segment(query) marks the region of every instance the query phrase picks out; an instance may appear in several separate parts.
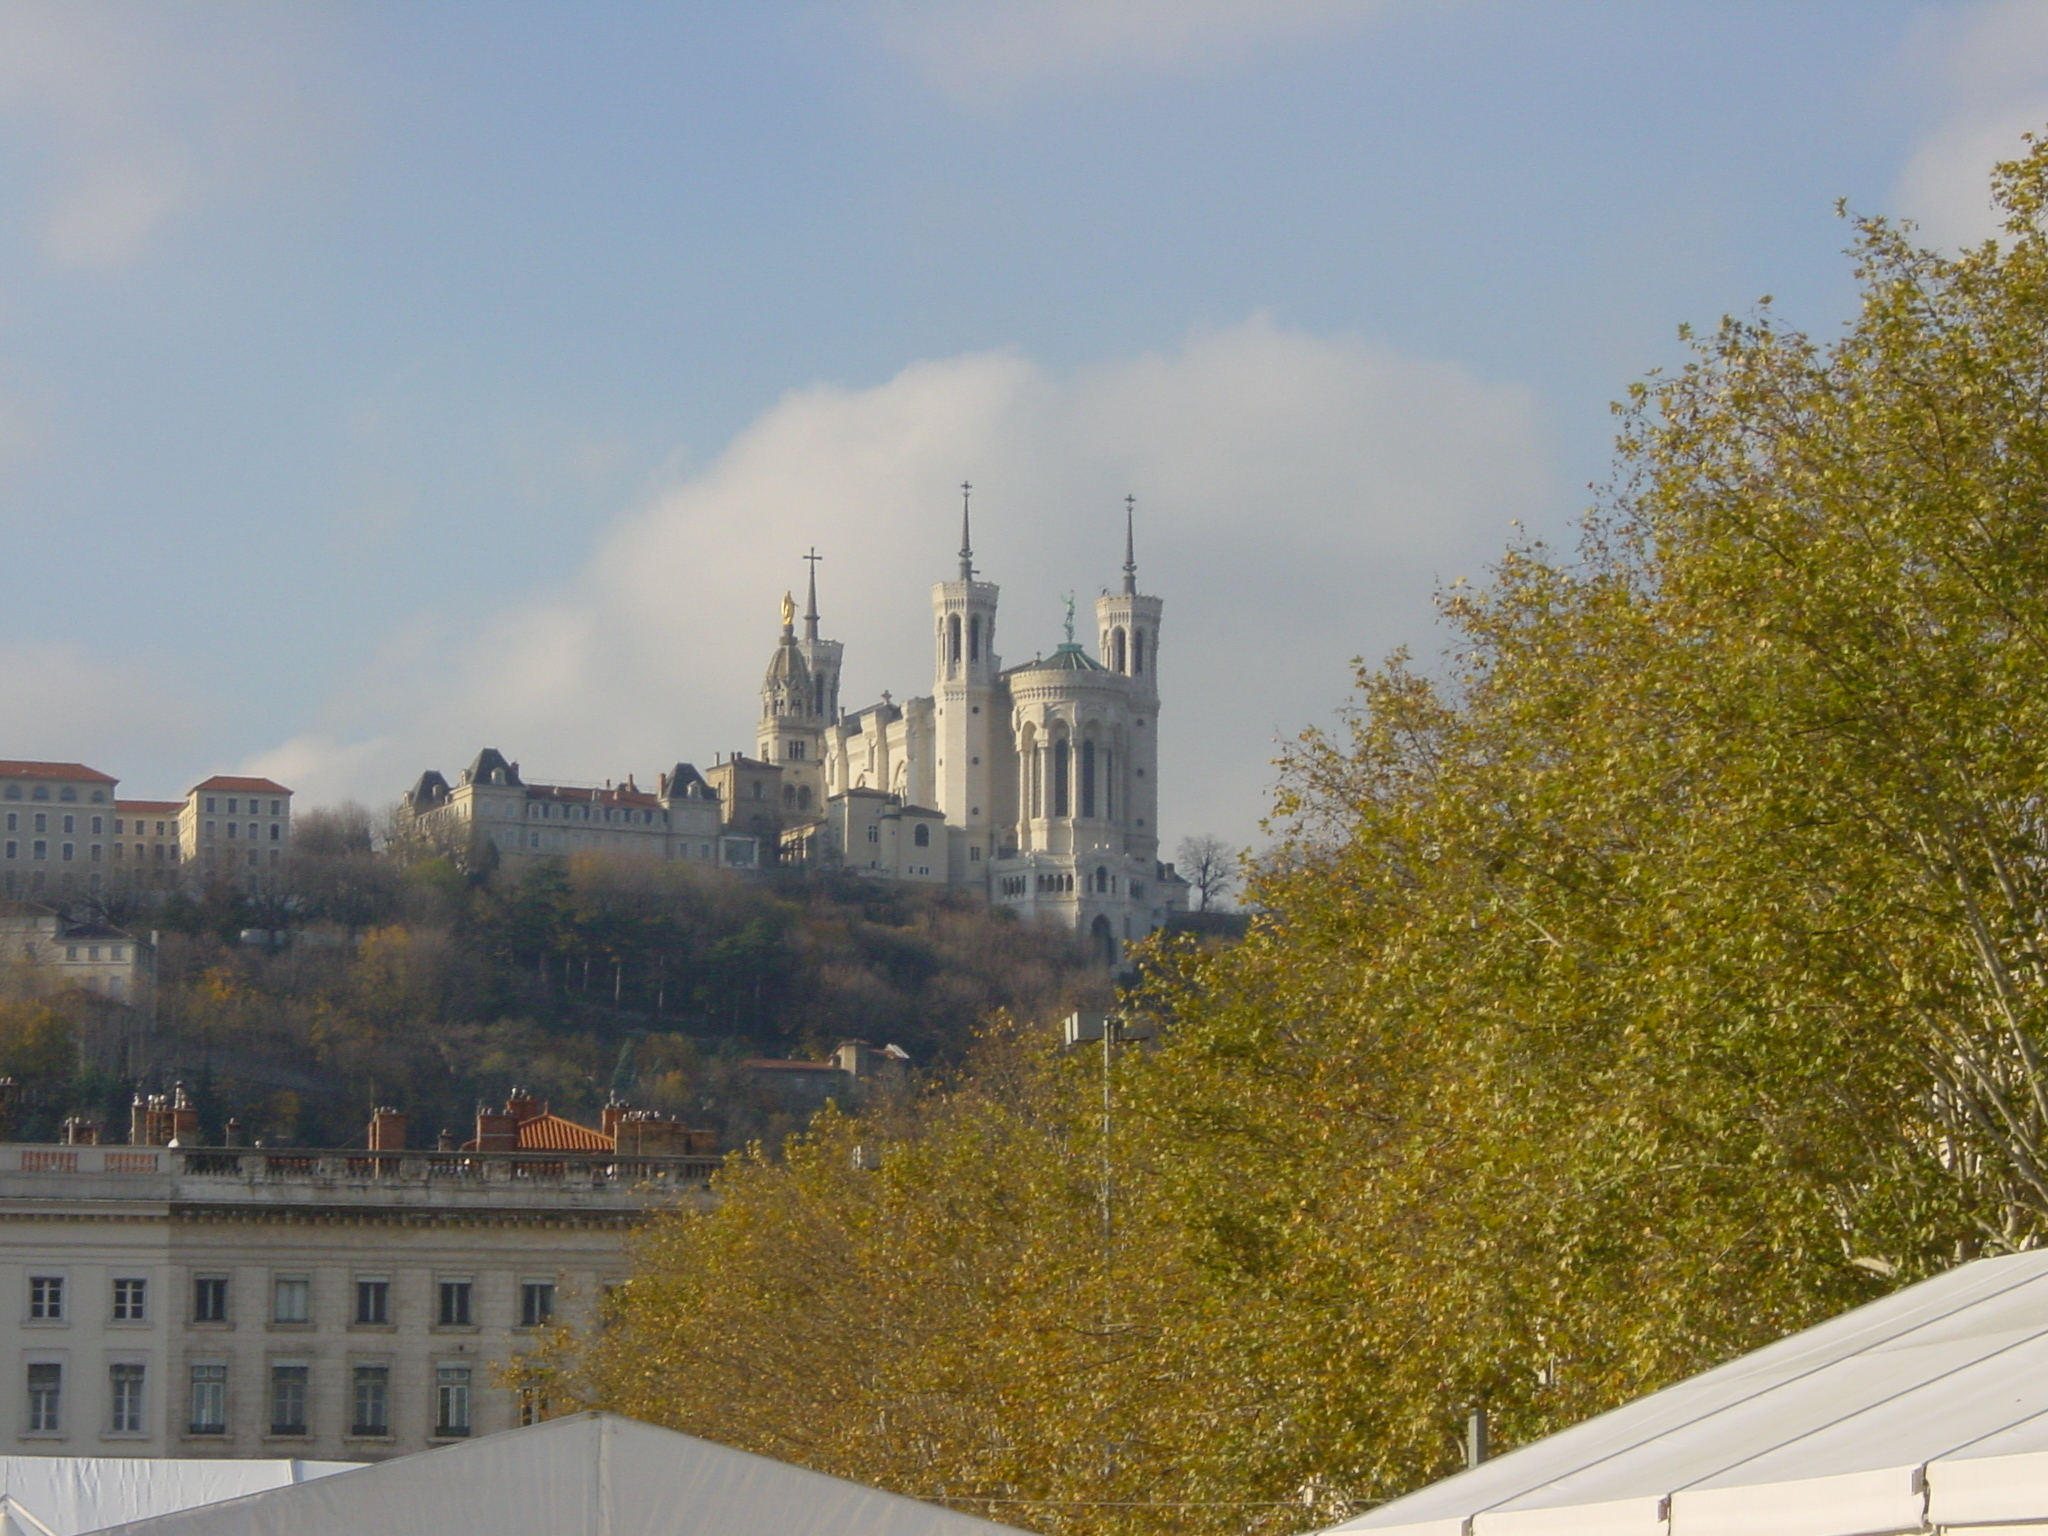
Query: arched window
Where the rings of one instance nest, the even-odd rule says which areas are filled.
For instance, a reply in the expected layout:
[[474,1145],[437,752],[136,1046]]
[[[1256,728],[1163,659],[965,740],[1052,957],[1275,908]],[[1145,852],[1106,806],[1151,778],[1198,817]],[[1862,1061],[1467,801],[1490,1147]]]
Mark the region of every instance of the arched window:
[[914,845],[918,847],[929,847],[931,842],[931,836],[929,824],[920,822],[915,827],[913,835]]
[[981,659],[982,621],[980,615],[973,615],[969,622],[969,660],[977,662]]
[[812,792],[809,786],[800,786],[798,790],[798,804],[800,809],[809,809],[812,801]]
[[1080,816],[1093,817],[1096,813],[1096,743],[1092,740],[1083,741],[1081,752],[1081,773]]
[[1103,815],[1105,819],[1114,820],[1114,792],[1115,777],[1113,767],[1113,750],[1105,747],[1102,754],[1103,760],[1102,774],[1103,782]]
[[1069,744],[1064,738],[1055,743],[1053,750],[1053,799],[1052,817],[1066,817],[1069,813],[1069,793],[1070,755]]
[[1145,632],[1135,628],[1132,632],[1132,671],[1134,675],[1142,675],[1145,671]]
[[1111,670],[1120,674],[1126,672],[1126,635],[1123,628],[1119,627],[1111,631],[1109,649]]
[[1116,943],[1107,916],[1097,915],[1090,927],[1091,939],[1100,963],[1106,966],[1113,966],[1116,961]]
[[1095,876],[1095,890],[1099,893],[1106,893],[1109,888],[1109,875],[1106,867],[1098,867]]
[[962,639],[960,619],[959,615],[955,614],[947,617],[947,663],[949,676],[956,674],[961,658]]

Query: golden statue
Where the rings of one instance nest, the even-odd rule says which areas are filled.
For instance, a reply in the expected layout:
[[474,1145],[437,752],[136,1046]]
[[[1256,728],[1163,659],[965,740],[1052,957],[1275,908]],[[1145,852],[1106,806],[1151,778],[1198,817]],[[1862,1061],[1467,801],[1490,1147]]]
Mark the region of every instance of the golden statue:
[[787,630],[793,627],[796,611],[796,606],[791,593],[785,592],[781,605],[782,626]]

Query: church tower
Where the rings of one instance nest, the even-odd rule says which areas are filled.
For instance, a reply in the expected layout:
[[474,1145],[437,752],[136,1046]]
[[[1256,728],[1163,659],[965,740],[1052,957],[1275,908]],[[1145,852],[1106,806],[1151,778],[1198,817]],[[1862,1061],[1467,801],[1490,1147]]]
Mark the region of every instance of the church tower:
[[[757,729],[757,758],[782,767],[783,811],[800,816],[819,814],[824,798],[823,764],[825,719],[818,684],[795,630],[796,609],[793,598],[786,593],[782,605],[782,633],[762,685],[762,713]],[[836,694],[837,645],[832,645],[834,669],[833,686]]]
[[840,715],[839,693],[843,646],[841,641],[820,639],[816,565],[822,558],[814,548],[804,558],[809,564],[808,597],[799,649],[811,675],[815,713],[823,725],[831,725]]
[[1103,593],[1096,602],[1101,661],[1110,672],[1129,679],[1130,734],[1117,788],[1127,812],[1123,820],[1129,853],[1142,862],[1156,859],[1158,847],[1157,774],[1158,646],[1163,602],[1138,592],[1134,540],[1134,497],[1126,497],[1126,546],[1120,591]]
[[949,825],[963,830],[952,861],[951,877],[958,883],[975,884],[985,881],[994,850],[996,733],[1008,724],[996,718],[1000,663],[994,649],[998,585],[975,579],[968,508],[971,485],[963,484],[962,538],[958,578],[934,586],[935,651],[934,722],[938,808]]

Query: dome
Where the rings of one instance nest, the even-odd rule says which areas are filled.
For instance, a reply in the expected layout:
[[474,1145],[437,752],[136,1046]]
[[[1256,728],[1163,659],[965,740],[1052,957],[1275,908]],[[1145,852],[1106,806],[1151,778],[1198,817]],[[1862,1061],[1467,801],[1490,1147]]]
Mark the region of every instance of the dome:
[[1101,663],[1088,655],[1080,644],[1070,641],[1060,645],[1051,657],[1035,662],[1028,667],[1018,670],[1037,670],[1087,672],[1108,672],[1107,668]]

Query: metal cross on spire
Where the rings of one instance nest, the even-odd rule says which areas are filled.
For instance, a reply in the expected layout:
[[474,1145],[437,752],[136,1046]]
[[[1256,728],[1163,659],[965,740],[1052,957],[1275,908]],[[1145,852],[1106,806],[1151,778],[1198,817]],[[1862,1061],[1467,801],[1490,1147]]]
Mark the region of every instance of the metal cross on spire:
[[1135,495],[1127,495],[1125,499],[1127,514],[1126,541],[1126,554],[1123,569],[1123,590],[1126,595],[1133,595],[1137,593],[1134,545],[1134,519]]
[[960,563],[960,578],[964,581],[971,581],[974,575],[972,557],[969,506],[972,487],[971,482],[963,480],[961,488],[963,494],[962,543],[959,553]]

